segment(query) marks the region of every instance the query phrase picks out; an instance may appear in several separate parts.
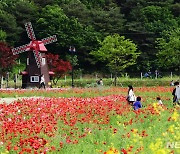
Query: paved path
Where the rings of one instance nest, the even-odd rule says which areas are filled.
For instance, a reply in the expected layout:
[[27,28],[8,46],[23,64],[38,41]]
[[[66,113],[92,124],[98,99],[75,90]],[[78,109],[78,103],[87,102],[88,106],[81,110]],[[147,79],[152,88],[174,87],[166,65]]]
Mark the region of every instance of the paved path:
[[33,98],[41,98],[39,97],[20,97],[14,98],[15,97],[11,98],[0,98],[0,104],[5,103],[9,104],[14,102],[15,101],[23,99],[27,99],[30,98],[28,99]]

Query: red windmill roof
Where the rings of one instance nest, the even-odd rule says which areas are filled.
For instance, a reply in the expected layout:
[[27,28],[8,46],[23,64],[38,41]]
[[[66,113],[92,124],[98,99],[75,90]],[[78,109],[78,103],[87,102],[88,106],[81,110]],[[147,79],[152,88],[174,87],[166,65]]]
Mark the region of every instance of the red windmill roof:
[[27,71],[24,71],[20,72],[20,75],[27,75],[29,73]]
[[27,47],[26,51],[28,51],[32,48],[34,47],[38,49],[38,51],[43,52],[47,52],[47,50],[43,42],[41,41],[32,41],[28,44],[30,45]]

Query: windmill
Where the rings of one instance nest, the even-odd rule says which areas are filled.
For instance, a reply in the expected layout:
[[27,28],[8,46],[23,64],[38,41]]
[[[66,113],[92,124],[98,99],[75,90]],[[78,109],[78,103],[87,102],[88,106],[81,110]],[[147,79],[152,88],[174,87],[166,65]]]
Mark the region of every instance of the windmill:
[[14,55],[19,54],[23,52],[28,52],[27,62],[26,63],[26,67],[25,71],[21,72],[22,78],[22,86],[23,88],[30,87],[38,87],[39,85],[40,80],[39,76],[42,74],[44,74],[45,80],[45,84],[48,85],[49,80],[50,82],[49,75],[53,75],[53,72],[49,72],[49,71],[46,59],[45,52],[47,52],[47,50],[45,46],[46,45],[57,41],[56,35],[51,36],[43,39],[41,41],[37,40],[36,39],[32,26],[31,22],[28,22],[24,24],[29,38],[31,39],[30,43],[17,47],[12,49],[12,51]]

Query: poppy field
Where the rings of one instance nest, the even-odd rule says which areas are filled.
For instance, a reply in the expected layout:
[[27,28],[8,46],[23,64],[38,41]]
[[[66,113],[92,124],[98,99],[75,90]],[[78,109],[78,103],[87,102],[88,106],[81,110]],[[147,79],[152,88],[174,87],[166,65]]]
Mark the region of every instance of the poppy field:
[[[44,90],[0,90],[0,97],[20,97],[24,96],[29,97],[18,100],[10,104],[5,103],[0,104],[0,153],[3,154],[7,153],[16,154],[16,153],[23,154],[29,153],[40,154],[50,153],[67,154],[136,154],[140,153],[147,154],[173,154],[180,153],[180,124],[179,117],[180,106],[172,106],[172,87],[143,87],[134,89],[135,94],[142,97],[143,108],[136,111],[126,102],[127,88],[84,88]],[[157,105],[156,96],[160,96],[163,102],[163,105]],[[36,98],[31,96],[42,96]]]

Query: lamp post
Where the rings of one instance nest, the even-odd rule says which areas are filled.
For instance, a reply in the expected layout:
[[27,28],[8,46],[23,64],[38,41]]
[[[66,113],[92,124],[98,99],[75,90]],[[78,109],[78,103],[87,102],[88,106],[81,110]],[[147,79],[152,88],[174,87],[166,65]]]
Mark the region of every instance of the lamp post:
[[71,64],[72,62],[72,75],[71,73],[72,77],[72,89],[74,86],[74,67],[73,69],[74,65],[73,57],[74,59],[73,55],[76,51],[75,47],[74,46],[70,46],[69,51],[71,53],[72,59]]

